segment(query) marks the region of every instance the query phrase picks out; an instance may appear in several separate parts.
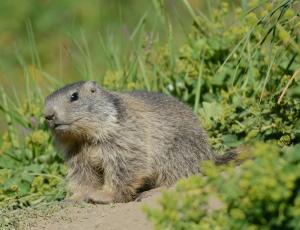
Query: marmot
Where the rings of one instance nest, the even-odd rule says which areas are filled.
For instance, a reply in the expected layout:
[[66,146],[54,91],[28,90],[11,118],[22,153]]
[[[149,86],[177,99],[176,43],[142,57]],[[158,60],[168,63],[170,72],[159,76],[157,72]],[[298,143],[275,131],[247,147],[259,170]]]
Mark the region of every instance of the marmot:
[[186,177],[199,172],[199,162],[206,160],[213,160],[217,163],[226,162],[232,158],[231,154],[221,157],[217,157],[212,150],[207,140],[207,136],[196,117],[188,106],[174,98],[160,93],[154,93],[139,91],[118,93],[107,90],[99,86],[93,81],[82,81],[68,85],[50,94],[45,101],[44,115],[53,133],[58,144],[62,149],[69,168],[67,178],[69,191],[73,194],[70,198],[71,200],[98,203],[125,202],[132,201],[142,191],[163,186],[169,186],[173,184],[180,178]]

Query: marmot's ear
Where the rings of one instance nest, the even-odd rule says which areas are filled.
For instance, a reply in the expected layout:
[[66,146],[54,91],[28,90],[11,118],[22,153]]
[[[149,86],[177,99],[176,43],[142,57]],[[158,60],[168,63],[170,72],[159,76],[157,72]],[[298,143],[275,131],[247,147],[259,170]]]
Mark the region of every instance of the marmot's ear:
[[84,85],[86,89],[93,93],[96,92],[97,88],[98,88],[97,85],[96,81],[87,81]]

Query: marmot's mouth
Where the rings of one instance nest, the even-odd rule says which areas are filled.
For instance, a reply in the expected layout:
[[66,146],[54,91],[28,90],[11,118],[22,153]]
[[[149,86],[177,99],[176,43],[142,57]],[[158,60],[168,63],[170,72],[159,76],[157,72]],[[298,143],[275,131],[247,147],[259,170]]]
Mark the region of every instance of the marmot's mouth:
[[59,123],[61,124],[57,123],[59,124],[54,124],[53,127],[54,130],[60,130],[65,129],[69,127],[69,124],[65,124]]
[[62,123],[56,122],[58,123],[52,123],[50,126],[53,130],[57,131],[61,130],[65,130],[69,128],[73,123],[81,119],[82,118],[79,118],[69,123]]

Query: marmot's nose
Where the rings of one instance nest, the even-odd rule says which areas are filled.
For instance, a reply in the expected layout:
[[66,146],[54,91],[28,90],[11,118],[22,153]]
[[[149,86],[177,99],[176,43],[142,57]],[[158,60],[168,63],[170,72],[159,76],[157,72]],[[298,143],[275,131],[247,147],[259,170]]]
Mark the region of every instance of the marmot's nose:
[[53,121],[56,117],[56,113],[53,111],[47,111],[44,115],[45,119],[49,122],[49,121]]

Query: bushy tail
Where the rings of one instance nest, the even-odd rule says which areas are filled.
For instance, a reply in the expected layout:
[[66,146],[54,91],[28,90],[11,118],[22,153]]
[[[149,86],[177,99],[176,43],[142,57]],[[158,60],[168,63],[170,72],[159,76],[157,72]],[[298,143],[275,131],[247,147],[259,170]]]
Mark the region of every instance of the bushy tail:
[[230,150],[222,155],[216,155],[215,160],[215,164],[218,165],[222,165],[227,164],[231,162],[233,162],[238,165],[239,164],[244,160],[250,157],[248,156],[250,155],[244,156],[245,154],[242,153],[249,153],[250,151],[250,147],[248,146],[243,146]]
[[226,164],[233,161],[233,160],[235,161],[237,160],[237,156],[238,154],[236,152],[230,151],[228,152],[227,152],[222,155],[217,155],[215,159],[215,164],[217,165],[221,165]]

